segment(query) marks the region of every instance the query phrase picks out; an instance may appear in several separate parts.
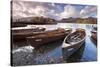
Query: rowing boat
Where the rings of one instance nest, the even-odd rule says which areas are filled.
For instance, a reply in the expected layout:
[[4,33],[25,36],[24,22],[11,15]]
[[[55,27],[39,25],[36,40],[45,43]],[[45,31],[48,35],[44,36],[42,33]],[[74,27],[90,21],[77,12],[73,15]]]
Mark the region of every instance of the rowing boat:
[[75,29],[77,30],[67,36],[66,37],[63,42],[62,47],[62,54],[64,59],[66,60],[76,51],[80,48],[85,41],[85,38],[86,34],[84,29],[78,28],[79,29]]
[[62,39],[64,39],[66,35],[69,35],[67,34],[71,33],[72,29],[66,29],[66,30],[62,28],[58,28],[58,29],[44,32],[43,34],[35,35],[36,36],[31,36],[26,38],[28,43],[29,44],[34,47],[37,47],[44,44],[56,41]]
[[97,26],[92,26],[91,35],[91,37],[90,38],[93,43],[97,46]]
[[11,33],[12,37],[12,40],[15,41],[20,41],[25,40],[26,37],[32,36],[38,34],[39,34],[43,31],[45,31],[45,28],[37,27],[32,28],[22,27],[16,27],[18,28],[13,28],[11,29],[12,35]]
[[97,47],[97,31],[91,31],[91,40]]

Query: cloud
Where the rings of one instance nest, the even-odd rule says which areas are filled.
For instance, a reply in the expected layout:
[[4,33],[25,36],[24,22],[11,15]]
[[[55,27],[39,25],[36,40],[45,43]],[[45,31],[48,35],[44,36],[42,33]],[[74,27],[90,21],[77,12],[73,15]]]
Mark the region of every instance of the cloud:
[[24,13],[26,10],[27,10],[23,3],[19,1],[19,3],[17,0],[16,2],[12,2],[13,8],[12,6],[12,11],[13,15],[12,13],[13,17],[17,18],[24,17],[28,16]]
[[95,6],[87,6],[83,8],[80,12],[80,16],[83,17],[87,16],[87,17],[93,13],[97,14],[97,7]]
[[[67,4],[64,8],[64,10],[65,11],[61,12],[61,16],[60,14],[61,18],[65,18],[74,17],[74,18],[81,17],[81,18],[88,17],[92,15],[96,17],[97,13],[97,7],[95,6],[86,6],[82,9],[79,10],[76,6],[68,5]],[[93,15],[94,12],[95,15]]]
[[32,17],[37,16],[41,16],[53,18],[57,18],[57,11],[55,10],[59,7],[55,7],[57,6],[53,3],[46,3],[34,2],[30,2],[18,1],[14,1],[13,4],[13,10],[12,8],[13,13],[13,17],[19,18],[22,17],[27,17],[34,16]]
[[76,8],[75,6],[67,5],[64,7],[64,10],[61,14],[62,19],[63,17],[66,18],[73,17],[77,17],[78,16],[78,12],[79,12]]
[[67,18],[72,17],[76,18],[79,17],[87,17],[94,13],[95,13],[95,17],[96,15],[97,7],[95,6],[85,6],[85,7],[81,9],[77,8],[79,6],[71,5],[63,5],[62,7],[62,4],[49,3],[43,2],[39,2],[25,1],[13,1],[12,5],[13,3],[12,12],[13,12],[12,16],[15,18],[27,17],[31,17],[40,16],[53,18],[57,20],[59,20],[63,18]]

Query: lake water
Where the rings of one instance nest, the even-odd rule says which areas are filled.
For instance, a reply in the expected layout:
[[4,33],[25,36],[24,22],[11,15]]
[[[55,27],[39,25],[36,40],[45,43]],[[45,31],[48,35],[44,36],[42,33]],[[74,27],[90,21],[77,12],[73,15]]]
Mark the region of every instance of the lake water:
[[[13,60],[12,64],[15,65],[31,65],[36,64],[34,65],[39,64],[44,64],[59,63],[64,63],[79,62],[84,62],[93,61],[97,61],[97,48],[94,43],[90,40],[90,35],[91,37],[90,31],[92,30],[92,26],[95,25],[96,27],[96,24],[83,24],[67,23],[59,23],[56,25],[31,25],[32,28],[32,26],[45,27],[47,31],[48,30],[51,30],[59,27],[64,28],[72,28],[74,30],[78,28],[82,28],[86,30],[86,38],[85,42],[82,47],[78,50],[71,56],[70,57],[69,59],[65,61],[64,59],[63,61],[62,52],[61,46],[63,41],[58,41],[44,45],[40,47],[34,49],[34,47],[33,50],[31,49],[32,47],[30,48],[25,48],[30,46],[23,47],[19,47],[15,48],[12,49],[12,62]],[[26,42],[24,42],[20,43],[22,42],[16,44],[26,44]]]

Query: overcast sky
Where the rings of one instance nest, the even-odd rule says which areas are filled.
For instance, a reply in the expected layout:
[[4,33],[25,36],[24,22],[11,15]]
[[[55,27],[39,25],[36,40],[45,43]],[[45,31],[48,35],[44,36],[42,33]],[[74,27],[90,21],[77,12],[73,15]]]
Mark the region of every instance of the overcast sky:
[[55,3],[51,3],[41,2],[27,1],[13,1],[12,10],[12,14],[13,12],[12,16],[15,18],[30,17],[40,16],[53,18],[57,20],[59,20],[63,18],[67,18],[72,17],[77,18],[78,17],[82,18],[93,17],[97,17],[97,6],[91,5],[81,5],[69,4]]

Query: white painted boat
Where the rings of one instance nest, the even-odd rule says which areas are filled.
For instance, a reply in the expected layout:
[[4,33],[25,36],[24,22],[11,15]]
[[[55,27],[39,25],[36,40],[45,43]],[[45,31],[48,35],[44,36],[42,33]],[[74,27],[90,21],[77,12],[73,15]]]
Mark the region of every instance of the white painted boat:
[[86,34],[84,29],[76,29],[76,31],[66,36],[63,42],[62,47],[62,54],[64,59],[66,60],[76,51],[80,48],[85,41],[85,38]]

